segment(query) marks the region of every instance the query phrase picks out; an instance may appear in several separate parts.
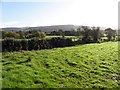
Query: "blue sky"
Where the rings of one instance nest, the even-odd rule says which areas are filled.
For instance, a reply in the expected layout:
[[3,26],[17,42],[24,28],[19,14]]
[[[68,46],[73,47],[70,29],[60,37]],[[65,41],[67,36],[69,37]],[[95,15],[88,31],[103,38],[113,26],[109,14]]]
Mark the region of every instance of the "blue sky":
[[50,18],[58,12],[63,4],[62,3],[50,2],[39,2],[41,3],[33,2],[5,2],[3,3],[2,4],[2,22],[18,22],[25,23],[32,22],[30,23],[35,22],[40,22],[46,20],[48,18]]
[[114,1],[116,0],[75,0],[63,2],[51,2],[44,0],[47,2],[2,2],[2,26],[0,27],[18,27],[35,26],[39,26],[58,25],[65,24],[82,25],[97,26],[106,27],[110,27],[117,28],[118,16],[117,17],[118,13],[118,0]]
[[55,13],[57,13],[57,11],[58,11],[60,7],[60,3],[55,3],[45,2],[47,3],[43,2],[39,3],[35,2],[6,2],[8,3],[4,2],[6,3],[2,3],[2,10],[3,8],[2,13],[3,22],[16,21],[30,21],[35,20],[40,18],[41,19],[48,17],[51,17],[49,16]]

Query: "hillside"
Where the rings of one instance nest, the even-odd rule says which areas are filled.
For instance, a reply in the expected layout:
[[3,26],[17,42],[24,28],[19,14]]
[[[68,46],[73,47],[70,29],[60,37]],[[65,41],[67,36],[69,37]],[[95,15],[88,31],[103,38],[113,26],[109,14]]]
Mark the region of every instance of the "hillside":
[[0,28],[0,29],[5,30],[12,31],[10,30],[18,31],[16,30],[21,30],[23,28],[12,27],[8,27],[6,28]]
[[105,43],[97,44],[92,44],[80,45],[71,47],[61,48],[57,48],[49,50],[28,51],[15,52],[11,52],[3,53],[3,61],[2,59],[3,65],[2,71],[3,83],[3,88],[40,88],[44,87],[48,88],[52,87],[56,87],[63,88],[61,87],[68,88],[96,88],[118,88],[120,85],[120,75],[119,68],[118,63],[119,65],[118,56],[118,43],[116,42],[109,42]]
[[40,31],[47,32],[56,31],[60,29],[64,30],[65,31],[69,31],[75,29],[79,28],[77,27],[79,26],[69,25],[55,25],[51,26],[42,26],[38,27],[40,26],[36,27],[29,27],[17,28],[18,27],[10,28],[2,28],[2,30],[42,30]]
[[45,32],[58,31],[60,29],[62,29],[64,31],[70,31],[78,28],[78,26],[70,25],[54,25],[52,26],[48,26],[34,27],[30,27],[29,29],[37,30],[41,30],[41,31]]

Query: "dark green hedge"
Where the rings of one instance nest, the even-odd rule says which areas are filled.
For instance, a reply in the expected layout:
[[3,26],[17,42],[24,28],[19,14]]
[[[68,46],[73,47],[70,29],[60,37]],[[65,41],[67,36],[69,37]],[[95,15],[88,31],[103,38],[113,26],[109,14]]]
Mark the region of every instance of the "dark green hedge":
[[4,52],[8,51],[9,52],[23,50],[35,50],[48,49],[60,47],[73,46],[74,45],[74,41],[73,43],[72,39],[68,38],[53,38],[51,39],[42,39],[44,40],[34,39],[29,40],[23,39],[22,40],[8,39],[2,40],[2,52]]

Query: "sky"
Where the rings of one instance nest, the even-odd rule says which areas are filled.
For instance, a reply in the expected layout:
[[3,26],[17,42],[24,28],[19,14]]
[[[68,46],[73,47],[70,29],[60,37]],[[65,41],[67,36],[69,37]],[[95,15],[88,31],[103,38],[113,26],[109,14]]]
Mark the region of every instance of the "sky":
[[117,28],[118,26],[118,1],[120,0],[25,0],[27,1],[23,0],[2,0],[0,4],[1,12],[0,17],[0,27],[27,27],[40,26],[59,25],[69,24],[78,25],[99,26],[102,27],[106,27]]

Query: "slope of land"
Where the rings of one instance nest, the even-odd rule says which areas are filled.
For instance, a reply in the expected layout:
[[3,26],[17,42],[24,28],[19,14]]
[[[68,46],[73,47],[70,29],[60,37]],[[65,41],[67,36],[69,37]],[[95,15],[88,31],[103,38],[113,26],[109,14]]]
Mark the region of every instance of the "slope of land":
[[42,30],[40,31],[45,32],[58,31],[60,29],[62,29],[64,31],[70,31],[74,29],[76,29],[80,26],[70,25],[54,25],[50,26],[44,26],[30,27],[23,27],[19,28],[15,27],[11,28],[13,27],[3,28],[1,29],[4,30],[10,30],[8,31],[13,30],[17,30],[15,31],[19,30],[17,31],[21,30],[25,30],[23,31],[28,30]]
[[3,77],[3,88],[44,88],[42,87],[51,88],[69,88],[116,88],[120,88],[120,74],[119,70],[118,51],[118,43],[116,42],[106,42],[108,43],[94,44],[90,44],[74,46],[73,47],[59,48],[48,50],[30,51],[12,52],[14,53],[10,52],[3,53],[3,61],[2,59],[3,67],[2,75]]

